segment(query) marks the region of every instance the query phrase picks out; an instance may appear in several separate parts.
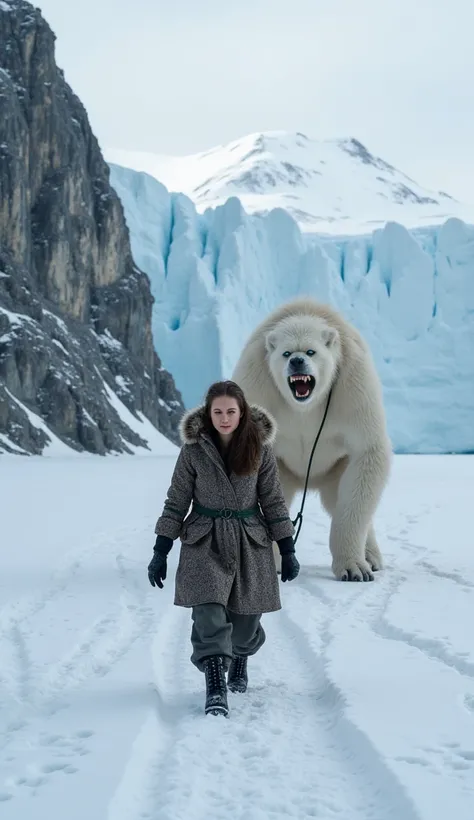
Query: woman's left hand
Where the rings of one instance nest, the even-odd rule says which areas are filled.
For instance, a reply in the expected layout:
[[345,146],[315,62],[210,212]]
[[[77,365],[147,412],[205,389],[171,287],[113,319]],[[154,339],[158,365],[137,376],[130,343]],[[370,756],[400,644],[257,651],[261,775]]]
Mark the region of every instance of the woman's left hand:
[[282,582],[294,580],[297,576],[300,569],[300,565],[293,551],[282,555],[281,558],[281,578]]

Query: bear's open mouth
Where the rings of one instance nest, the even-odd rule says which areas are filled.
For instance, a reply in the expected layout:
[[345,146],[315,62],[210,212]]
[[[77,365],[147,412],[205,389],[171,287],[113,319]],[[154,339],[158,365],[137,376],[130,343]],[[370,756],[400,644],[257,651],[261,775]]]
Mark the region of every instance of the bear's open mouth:
[[315,380],[313,376],[302,374],[295,374],[288,377],[288,384],[295,399],[299,401],[307,400],[310,396],[315,386]]

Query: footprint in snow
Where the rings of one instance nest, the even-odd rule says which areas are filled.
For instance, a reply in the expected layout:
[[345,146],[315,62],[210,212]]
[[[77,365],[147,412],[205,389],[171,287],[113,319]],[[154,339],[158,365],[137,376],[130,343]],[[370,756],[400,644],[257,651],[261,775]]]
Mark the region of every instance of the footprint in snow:
[[474,762],[474,751],[470,750],[460,750],[456,753],[465,760],[467,761]]
[[[471,768],[474,761],[474,751],[461,749],[459,743],[455,742],[447,742],[440,748],[425,747],[424,750],[431,755],[442,756],[444,766],[448,766],[455,771],[463,771]],[[418,758],[398,758],[407,762],[418,762]],[[430,766],[426,760],[425,765]]]
[[430,762],[424,758],[416,756],[400,756],[395,758],[398,762],[402,762],[414,765],[419,765],[427,768],[431,768]]
[[65,773],[70,774],[77,773],[78,769],[64,762],[56,762],[43,765],[40,770],[46,774],[51,774],[57,772],[63,771]]

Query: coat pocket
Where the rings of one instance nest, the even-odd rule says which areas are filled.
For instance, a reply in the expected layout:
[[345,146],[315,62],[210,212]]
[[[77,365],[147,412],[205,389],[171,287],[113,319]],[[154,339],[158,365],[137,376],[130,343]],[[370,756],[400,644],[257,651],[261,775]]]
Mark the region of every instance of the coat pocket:
[[259,547],[268,547],[272,545],[272,539],[268,531],[262,522],[257,519],[244,519],[244,526],[249,542]]
[[184,522],[180,537],[183,544],[196,545],[210,533],[213,527],[214,521],[209,519],[199,516]]

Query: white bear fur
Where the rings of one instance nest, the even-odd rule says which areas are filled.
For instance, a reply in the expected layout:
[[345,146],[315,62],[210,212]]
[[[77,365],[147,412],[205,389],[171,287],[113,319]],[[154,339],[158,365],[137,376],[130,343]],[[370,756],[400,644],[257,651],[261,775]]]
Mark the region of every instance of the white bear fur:
[[[319,492],[322,504],[332,518],[329,541],[334,575],[340,580],[373,580],[373,572],[382,568],[382,558],[377,542],[372,521],[388,479],[392,456],[392,446],[387,432],[381,385],[369,348],[357,330],[332,308],[305,296],[280,306],[258,325],[244,346],[232,377],[242,388],[249,402],[257,402],[275,417],[278,429],[274,447],[286,502],[290,506],[297,491],[303,490],[310,454],[323,417],[330,388],[332,393],[328,414],[313,459],[308,488]],[[282,356],[284,350],[299,354],[304,361],[303,367],[317,379],[313,392],[308,400],[301,402],[294,398],[287,382],[289,359]],[[279,568],[279,554],[274,544],[276,564]],[[313,350],[315,355],[307,355],[306,350]]]

